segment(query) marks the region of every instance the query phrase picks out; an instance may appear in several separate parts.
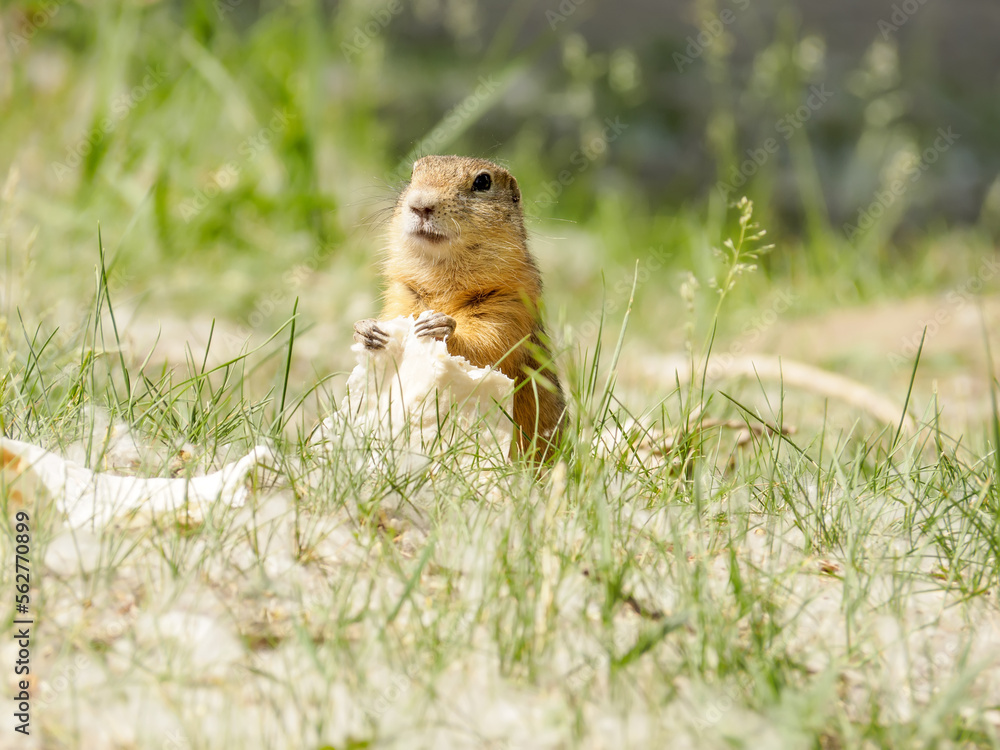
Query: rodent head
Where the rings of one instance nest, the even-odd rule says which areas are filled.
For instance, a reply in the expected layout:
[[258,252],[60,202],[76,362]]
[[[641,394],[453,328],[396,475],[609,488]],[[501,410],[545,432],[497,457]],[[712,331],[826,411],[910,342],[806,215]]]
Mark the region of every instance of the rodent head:
[[405,249],[439,261],[453,258],[472,247],[487,253],[509,249],[524,249],[526,240],[520,194],[516,179],[504,168],[486,160],[456,156],[425,156],[414,163],[410,181],[400,194],[394,211],[393,232]]

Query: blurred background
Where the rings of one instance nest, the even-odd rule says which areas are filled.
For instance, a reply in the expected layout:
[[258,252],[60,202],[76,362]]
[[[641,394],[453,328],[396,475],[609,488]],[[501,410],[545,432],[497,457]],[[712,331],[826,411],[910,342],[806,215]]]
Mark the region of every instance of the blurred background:
[[[45,0],[5,3],[0,14],[0,136],[2,303],[9,338],[41,326],[57,345],[92,303],[102,238],[111,293],[139,364],[155,345],[152,361],[183,362],[189,349],[203,352],[214,319],[213,358],[239,349],[241,339],[264,340],[287,320],[299,299],[298,377],[303,381],[350,365],[351,325],[378,310],[378,260],[385,216],[414,156],[432,152],[478,155],[504,162],[520,180],[532,238],[547,284],[547,316],[568,358],[594,344],[601,319],[617,331],[635,278],[636,291],[626,363],[648,353],[680,350],[718,325],[718,353],[764,351],[792,356],[894,389],[906,383],[922,331],[927,330],[925,391],[946,394],[968,411],[986,404],[985,345],[998,317],[996,247],[1000,232],[1000,5],[993,0],[796,0],[560,0],[490,3],[465,0],[264,3],[245,0],[110,3]],[[716,251],[738,228],[737,199],[752,198],[755,216],[774,245],[736,285],[718,322],[712,281],[725,272]]]

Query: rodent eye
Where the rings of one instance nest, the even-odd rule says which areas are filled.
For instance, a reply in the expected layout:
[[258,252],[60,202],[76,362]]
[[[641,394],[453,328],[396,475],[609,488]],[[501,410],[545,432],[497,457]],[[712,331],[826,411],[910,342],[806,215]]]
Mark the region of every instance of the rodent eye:
[[491,177],[489,173],[483,172],[476,177],[472,185],[472,191],[488,191],[491,187]]

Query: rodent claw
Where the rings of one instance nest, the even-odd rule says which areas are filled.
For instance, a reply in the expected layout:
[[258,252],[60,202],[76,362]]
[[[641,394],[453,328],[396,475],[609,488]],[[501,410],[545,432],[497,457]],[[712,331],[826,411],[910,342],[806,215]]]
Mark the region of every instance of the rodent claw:
[[454,333],[457,324],[454,318],[442,313],[433,313],[418,320],[414,327],[414,333],[419,337],[443,338]]
[[356,322],[355,327],[354,340],[364,345],[366,349],[373,350],[383,349],[388,342],[389,336],[379,328],[375,319],[366,319]]
[[428,328],[417,332],[418,337],[429,337],[438,339],[443,338],[449,335],[453,332],[453,329],[444,327],[438,328]]

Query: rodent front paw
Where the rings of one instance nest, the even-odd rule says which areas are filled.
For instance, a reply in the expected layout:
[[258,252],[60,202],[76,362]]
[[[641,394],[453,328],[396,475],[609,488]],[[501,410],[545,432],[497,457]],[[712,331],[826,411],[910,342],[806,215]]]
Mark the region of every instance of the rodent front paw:
[[430,312],[432,313],[422,315],[416,322],[414,329],[415,335],[419,337],[429,337],[437,339],[442,339],[454,333],[457,324],[454,318],[439,312]]
[[354,336],[355,341],[364,345],[367,350],[379,350],[384,348],[388,342],[389,336],[378,327],[376,319],[371,318],[356,322],[354,327],[355,331]]

